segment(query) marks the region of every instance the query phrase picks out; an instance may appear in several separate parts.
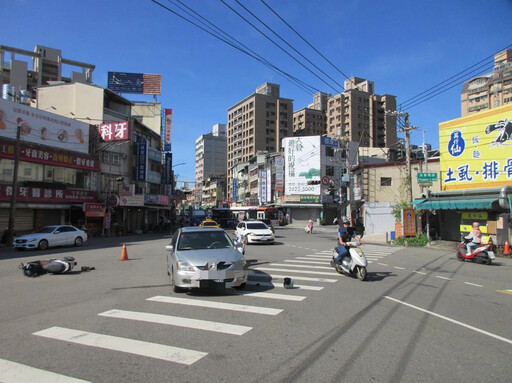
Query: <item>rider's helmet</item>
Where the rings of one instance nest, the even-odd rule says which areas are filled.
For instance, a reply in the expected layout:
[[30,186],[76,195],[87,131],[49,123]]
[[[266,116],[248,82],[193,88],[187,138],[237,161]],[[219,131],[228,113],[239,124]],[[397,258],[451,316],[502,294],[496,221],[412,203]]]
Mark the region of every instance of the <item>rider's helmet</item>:
[[343,218],[343,224],[350,224],[351,223],[349,219],[347,218]]

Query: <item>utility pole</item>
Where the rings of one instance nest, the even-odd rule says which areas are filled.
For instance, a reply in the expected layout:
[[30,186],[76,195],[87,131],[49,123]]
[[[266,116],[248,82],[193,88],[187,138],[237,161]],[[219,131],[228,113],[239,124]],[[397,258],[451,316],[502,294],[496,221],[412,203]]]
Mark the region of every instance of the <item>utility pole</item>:
[[392,111],[386,111],[386,114],[402,117],[400,116],[404,116],[404,127],[398,131],[405,133],[406,158],[406,182],[408,183],[407,188],[407,195],[406,199],[408,203],[412,203],[413,194],[412,191],[412,179],[411,160],[410,137],[410,131],[417,128],[409,125],[409,114],[407,113]]
[[8,225],[8,236],[6,241],[8,245],[12,245],[14,237],[15,231],[15,220],[17,197],[18,173],[19,160],[20,144],[20,126],[18,125],[16,129],[15,155],[14,163],[12,189],[11,202]]

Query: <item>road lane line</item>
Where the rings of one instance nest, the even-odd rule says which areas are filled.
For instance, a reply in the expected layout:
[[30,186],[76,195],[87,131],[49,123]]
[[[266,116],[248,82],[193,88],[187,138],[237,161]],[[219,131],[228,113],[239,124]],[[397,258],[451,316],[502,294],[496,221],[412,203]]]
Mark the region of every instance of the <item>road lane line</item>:
[[210,301],[195,299],[179,298],[167,296],[155,296],[146,300],[166,303],[179,304],[184,305],[219,309],[266,315],[277,315],[283,311],[282,309],[269,308],[245,305],[227,303],[214,301]]
[[74,378],[47,371],[37,368],[6,360],[0,358],[0,382],[7,383],[31,383],[35,382],[40,383],[89,383],[89,381]]
[[187,365],[191,365],[208,354],[208,353],[159,344],[124,338],[58,327],[53,327],[33,333],[33,335],[84,345],[133,354]]
[[[270,276],[273,280],[276,279],[282,279],[287,277],[296,280],[301,280],[315,282],[325,282],[332,283],[337,282],[337,279],[318,278],[290,275],[289,275],[267,274],[262,272],[259,274],[263,274],[262,277]],[[258,276],[254,271],[256,270],[250,270],[253,272],[249,275]]]
[[394,266],[395,269],[405,270],[405,268],[403,267]]
[[307,298],[305,297],[307,296],[290,295],[284,294],[272,293],[252,291],[239,291],[233,295],[240,295],[252,297],[263,298],[282,300],[295,301],[301,301]]
[[269,264],[269,266],[288,267],[306,268],[315,269],[322,269],[331,270],[334,268],[330,266],[323,266],[309,265],[293,264],[289,264],[271,263],[273,264]]
[[390,266],[388,264],[382,263],[377,263],[380,265],[385,266]]
[[497,292],[505,293],[506,294],[512,294],[512,289],[508,289],[506,290],[497,290]]
[[426,274],[425,272],[421,272],[416,270],[414,270],[411,272],[423,275],[427,275]]
[[512,340],[505,338],[500,336],[478,328],[464,323],[450,318],[419,307],[396,299],[388,296],[383,296],[385,298],[409,307],[426,313],[439,318],[472,330],[502,341],[508,343],[512,344]]
[[477,287],[483,287],[483,285],[476,284],[468,282],[463,282],[466,284]]
[[274,268],[264,267],[258,267],[257,271],[258,270],[276,271],[285,272],[291,272],[301,274],[325,275],[332,275],[336,273],[333,268],[332,272],[312,271],[299,270],[289,269],[291,270],[285,269]]
[[[247,285],[256,286],[269,287],[273,288],[277,288],[279,287],[283,288],[285,287],[281,284],[277,283],[278,284],[273,284],[272,282],[268,282],[246,281]],[[319,291],[324,289],[325,288],[320,286],[316,286],[302,285],[294,284],[293,290],[294,289],[298,289],[315,291]]]
[[452,280],[452,279],[447,277],[441,276],[436,276],[436,278],[447,280]]
[[253,327],[242,326],[210,321],[201,320],[174,316],[156,314],[114,309],[98,314],[100,316],[139,321],[162,324],[196,329],[234,335],[242,335],[251,330]]

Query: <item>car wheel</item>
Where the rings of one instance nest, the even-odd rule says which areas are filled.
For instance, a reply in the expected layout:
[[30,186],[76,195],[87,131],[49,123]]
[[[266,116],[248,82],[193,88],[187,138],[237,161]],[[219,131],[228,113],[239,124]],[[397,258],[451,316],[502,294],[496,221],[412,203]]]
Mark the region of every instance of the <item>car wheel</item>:
[[239,286],[234,287],[235,289],[240,290],[245,288],[246,286],[246,282],[241,283]]
[[39,242],[38,247],[40,250],[44,250],[48,248],[48,244],[49,245],[47,240],[44,239]]
[[77,247],[79,247],[83,245],[83,239],[81,237],[77,237],[74,242],[74,245]]

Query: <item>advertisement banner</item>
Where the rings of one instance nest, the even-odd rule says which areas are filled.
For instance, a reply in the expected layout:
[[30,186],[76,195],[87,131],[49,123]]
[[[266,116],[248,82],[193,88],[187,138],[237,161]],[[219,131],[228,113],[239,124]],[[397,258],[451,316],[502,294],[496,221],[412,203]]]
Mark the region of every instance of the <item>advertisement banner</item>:
[[[49,148],[37,147],[34,145],[20,143],[20,151],[19,160],[23,161],[74,168],[86,170],[97,171],[99,170],[100,164],[98,158],[87,154],[71,154],[70,152]],[[0,139],[0,158],[4,158],[15,159],[15,142]]]
[[172,123],[172,109],[165,109],[165,129],[163,137],[164,139],[164,150],[167,151],[171,151],[171,143]]
[[124,93],[149,94],[157,95],[161,94],[161,75],[157,74],[128,73],[124,72],[108,72],[107,81],[107,88],[115,92]]
[[308,185],[308,181],[320,181],[320,136],[284,138],[284,148],[286,154],[285,159],[285,169],[286,173],[285,182],[285,195],[301,194],[302,195],[320,195],[320,184]]
[[442,123],[439,127],[440,155],[441,189],[447,190],[500,187],[512,184],[512,105],[508,105]]
[[[61,189],[49,187],[41,187],[19,186],[17,188],[17,202],[39,202],[74,203],[96,202],[98,198],[98,194],[96,191],[72,189]],[[0,201],[10,201],[13,191],[12,185],[0,185]]]
[[89,125],[85,123],[35,108],[0,98],[0,137],[5,137],[15,140],[18,126],[20,130],[20,141],[33,143],[61,149],[83,153],[89,153]]
[[128,121],[120,121],[118,122],[113,122],[103,123],[99,125],[98,130],[100,135],[104,141],[108,141],[127,140],[129,137]]
[[284,158],[281,156],[275,158],[275,178],[276,176],[275,185],[275,190],[279,192],[283,192],[284,190]]
[[84,203],[83,205],[83,209],[85,217],[104,217],[105,215],[105,204],[101,203]]
[[237,201],[237,197],[236,199],[237,193],[237,179],[235,178],[233,178],[232,183],[233,184],[232,191],[232,195],[233,201]]
[[167,152],[163,155],[165,155],[165,160],[164,165],[165,163],[164,172],[164,183],[167,185],[171,184],[172,176],[172,153]]
[[147,166],[147,142],[145,139],[141,139],[138,143],[137,160],[137,180],[144,181],[146,180]]
[[267,192],[266,197],[267,203],[273,202],[272,201],[272,184],[271,169],[267,169],[267,177],[266,175],[267,181]]
[[267,174],[266,170],[261,170],[259,176],[259,182],[260,188],[259,192],[260,196],[260,204],[264,204],[268,202],[267,197]]

